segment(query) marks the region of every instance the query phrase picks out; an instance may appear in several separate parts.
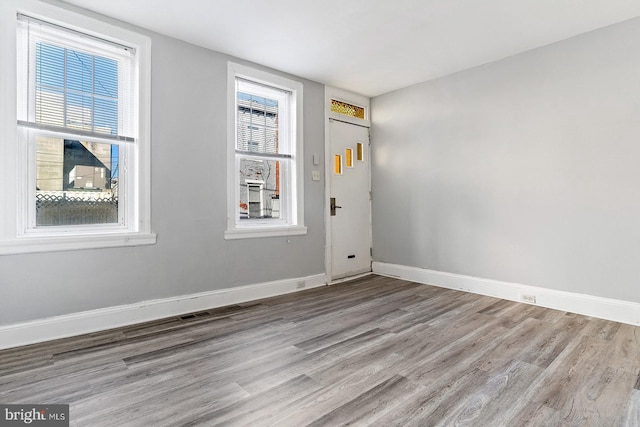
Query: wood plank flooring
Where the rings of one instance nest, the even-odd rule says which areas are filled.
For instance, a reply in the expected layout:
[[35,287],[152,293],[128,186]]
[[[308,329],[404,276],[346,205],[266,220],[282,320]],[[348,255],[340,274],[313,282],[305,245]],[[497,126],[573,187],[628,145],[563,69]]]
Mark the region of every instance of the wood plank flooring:
[[203,425],[300,426],[376,425],[381,426],[560,426],[640,426],[640,327],[627,325],[538,307],[372,275],[342,284],[74,338],[0,351],[0,403],[70,403],[71,426],[198,426]]

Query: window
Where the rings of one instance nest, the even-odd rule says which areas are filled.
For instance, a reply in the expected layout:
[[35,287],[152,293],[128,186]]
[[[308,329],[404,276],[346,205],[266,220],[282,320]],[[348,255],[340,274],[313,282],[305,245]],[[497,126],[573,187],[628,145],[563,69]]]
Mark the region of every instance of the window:
[[[16,208],[15,227],[6,227],[0,243],[0,253],[14,253],[155,243],[155,236],[150,233],[149,215],[148,134],[148,42],[146,38],[69,13],[71,24],[49,23],[47,19],[26,14],[17,14],[17,123],[13,153],[16,159],[15,174],[11,179],[17,185],[5,187],[6,199]],[[108,30],[106,34],[94,34],[94,27]],[[78,28],[77,23],[96,24]],[[91,28],[91,35],[81,28]]]
[[236,64],[229,64],[229,166],[228,189],[228,221],[225,239],[300,234],[306,233],[303,220],[302,141],[302,85],[297,82]]
[[334,99],[331,99],[331,111],[336,113],[350,117],[365,120],[365,108],[352,104]]

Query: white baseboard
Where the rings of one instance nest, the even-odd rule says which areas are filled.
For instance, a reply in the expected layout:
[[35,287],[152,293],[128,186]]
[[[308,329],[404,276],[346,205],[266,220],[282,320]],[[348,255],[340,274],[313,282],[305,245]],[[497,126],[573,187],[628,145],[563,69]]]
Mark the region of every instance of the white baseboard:
[[522,295],[535,295],[536,305],[633,325],[640,325],[640,303],[618,300],[539,287],[499,281],[394,264],[373,262],[373,272],[377,274],[445,288],[464,291],[524,303]]
[[81,312],[3,326],[0,326],[0,349],[10,348],[110,329],[204,310],[229,305],[275,296],[326,285],[327,281],[324,273],[310,276],[276,281],[161,299],[145,301],[137,303]]

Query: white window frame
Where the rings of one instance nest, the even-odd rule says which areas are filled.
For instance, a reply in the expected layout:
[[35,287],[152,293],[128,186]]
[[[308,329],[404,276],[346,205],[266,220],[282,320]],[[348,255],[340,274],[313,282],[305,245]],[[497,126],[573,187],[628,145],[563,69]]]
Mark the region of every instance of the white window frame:
[[[304,225],[304,205],[303,106],[303,87],[302,83],[236,63],[228,62],[227,101],[228,116],[227,129],[227,228],[224,235],[225,239],[253,238],[279,236],[302,235],[307,233],[307,229]],[[290,92],[290,100],[289,113],[291,117],[290,124],[290,145],[292,158],[289,182],[282,185],[287,190],[288,217],[286,222],[277,219],[255,220],[239,220],[239,191],[240,187],[239,176],[239,162],[236,150],[236,114],[237,106],[236,83],[237,78]]]
[[[1,135],[6,143],[0,145],[0,206],[0,255],[11,254],[154,244],[157,236],[151,232],[150,213],[150,97],[151,83],[150,38],[53,5],[27,0],[14,9],[9,6],[0,10],[0,35],[3,41],[0,50],[3,60],[0,72],[0,88],[2,93],[8,95],[0,102],[0,119],[5,132]],[[34,175],[35,153],[28,142],[30,130],[18,126],[18,106],[22,101],[15,83],[24,77],[17,74],[19,49],[17,36],[18,14],[23,14],[77,32],[136,49],[135,92],[136,113],[135,142],[129,147],[123,149],[125,162],[119,166],[127,169],[124,177],[126,188],[123,193],[124,216],[120,224],[108,224],[38,227],[33,227],[33,218],[29,218],[36,191],[29,186],[36,181]],[[63,138],[73,135],[62,131],[48,132],[50,136]],[[97,142],[113,142],[92,137],[88,139]]]

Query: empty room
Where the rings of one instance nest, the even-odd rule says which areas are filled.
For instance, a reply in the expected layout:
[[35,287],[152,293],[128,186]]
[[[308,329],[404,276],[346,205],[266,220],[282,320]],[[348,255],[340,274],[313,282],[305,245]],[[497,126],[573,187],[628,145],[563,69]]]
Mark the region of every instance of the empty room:
[[250,0],[2,0],[0,12],[0,425],[67,426],[338,426],[342,425],[409,426],[640,426],[640,3],[635,0],[340,1]]

